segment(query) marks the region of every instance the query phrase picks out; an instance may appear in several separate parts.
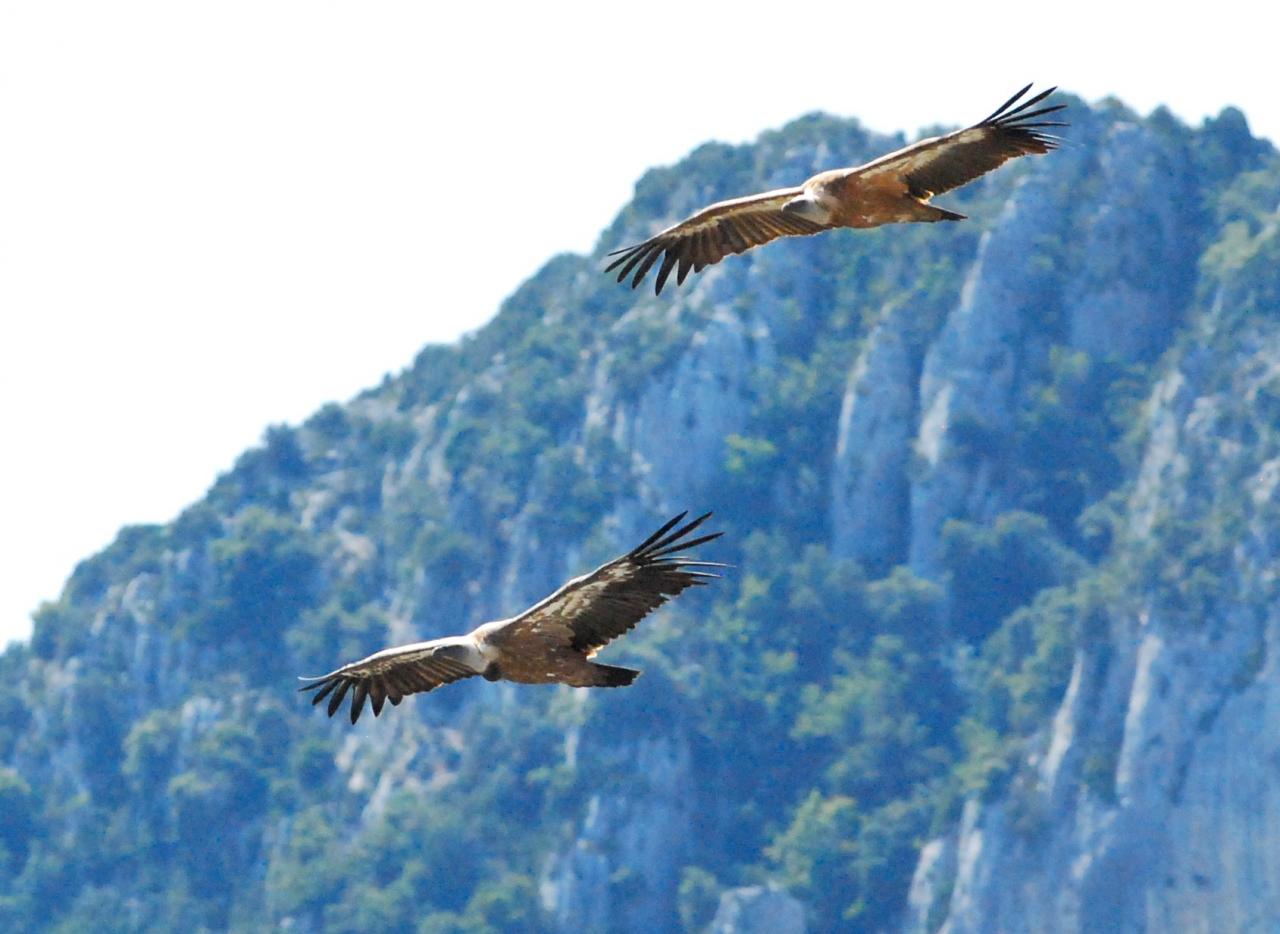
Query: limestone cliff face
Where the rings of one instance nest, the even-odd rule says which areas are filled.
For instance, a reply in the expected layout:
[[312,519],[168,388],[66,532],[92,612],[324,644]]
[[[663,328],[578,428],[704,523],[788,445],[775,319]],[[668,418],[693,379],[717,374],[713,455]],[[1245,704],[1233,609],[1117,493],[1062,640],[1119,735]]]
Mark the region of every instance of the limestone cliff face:
[[1031,742],[1010,792],[991,801],[969,801],[956,828],[925,847],[913,882],[907,931],[1272,931],[1280,917],[1279,785],[1273,780],[1280,755],[1280,673],[1276,666],[1280,635],[1276,410],[1270,400],[1280,359],[1280,334],[1272,320],[1240,314],[1272,291],[1261,280],[1274,281],[1275,215],[1261,220],[1255,238],[1241,241],[1229,284],[1202,282],[1201,302],[1145,406],[1141,455],[1120,512],[1108,576],[1115,598],[1076,653],[1068,688],[1052,719]]
[[988,518],[999,510],[1002,489],[987,456],[968,456],[958,439],[962,431],[992,437],[1011,434],[1019,378],[1025,378],[1027,368],[1036,365],[1036,347],[1023,339],[1026,328],[1047,303],[1042,270],[1023,260],[1027,247],[1045,229],[1064,224],[1064,204],[1043,196],[1034,183],[1022,186],[1005,209],[996,228],[984,234],[975,263],[966,271],[960,302],[948,316],[940,336],[926,353],[920,384],[920,412],[914,447],[924,467],[911,489],[911,565],[926,577],[939,574],[937,554],[940,527],[947,517]]
[[903,332],[905,314],[891,314],[873,328],[852,369],[841,404],[832,473],[831,494],[832,548],[836,553],[870,563],[902,558],[909,536],[907,522],[910,488],[907,468],[912,454],[912,426],[916,423],[919,365]]
[[689,803],[693,800],[690,749],[681,739],[645,740],[625,751],[634,779],[592,795],[574,840],[565,851],[552,857],[542,884],[542,902],[560,930],[585,932],[670,930],[679,926],[670,893],[675,892],[688,847],[688,834],[699,822]]
[[1029,177],[1007,204],[996,225],[984,235],[974,262],[967,270],[960,299],[926,353],[918,391],[920,415],[914,444],[921,468],[911,490],[911,566],[928,577],[937,575],[939,532],[946,518],[967,517],[985,521],[1009,505],[1008,489],[991,455],[1000,438],[1014,434],[1022,391],[1045,371],[1048,336],[1058,329],[1066,344],[1095,358],[1129,362],[1151,358],[1166,346],[1186,309],[1204,231],[1195,223],[1196,186],[1183,148],[1160,139],[1153,128],[1125,120],[1105,122],[1087,118],[1074,131],[1084,145],[1056,155],[1052,169]]

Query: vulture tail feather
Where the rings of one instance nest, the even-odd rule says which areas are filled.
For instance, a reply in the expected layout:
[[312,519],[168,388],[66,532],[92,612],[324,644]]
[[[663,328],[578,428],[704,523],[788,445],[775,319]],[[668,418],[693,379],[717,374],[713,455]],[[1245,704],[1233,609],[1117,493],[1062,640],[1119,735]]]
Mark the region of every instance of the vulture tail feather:
[[589,668],[594,679],[589,686],[598,687],[620,687],[632,684],[641,671],[617,666],[604,665],[596,663],[592,663]]

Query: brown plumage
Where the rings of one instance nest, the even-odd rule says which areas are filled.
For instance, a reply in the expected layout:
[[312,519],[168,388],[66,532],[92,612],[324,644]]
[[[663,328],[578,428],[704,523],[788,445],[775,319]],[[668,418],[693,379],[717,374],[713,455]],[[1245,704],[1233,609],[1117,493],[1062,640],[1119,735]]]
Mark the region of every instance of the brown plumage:
[[1057,147],[1058,138],[1040,131],[1068,124],[1036,119],[1065,108],[1065,103],[1031,110],[1057,88],[1051,88],[1014,107],[1031,87],[1029,83],[988,117],[970,127],[920,141],[860,166],[821,172],[799,186],[714,203],[643,242],[608,254],[616,257],[604,271],[618,270],[618,283],[630,276],[635,289],[660,258],[654,293],[659,294],[673,270],[680,285],[690,271],[697,272],[731,254],[737,254],[780,237],[809,235],[839,227],[868,228],[890,223],[962,220],[965,216],[927,203],[931,197],[965,184],[1019,156],[1046,153]]
[[386,649],[320,677],[300,679],[308,682],[300,690],[314,690],[313,705],[329,697],[328,714],[333,717],[350,691],[350,722],[356,723],[367,697],[376,717],[388,699],[395,706],[408,694],[427,692],[455,680],[480,675],[491,681],[503,679],[523,683],[562,683],[577,687],[613,687],[629,685],[640,672],[590,661],[600,648],[629,630],[654,609],[691,586],[697,586],[720,575],[702,569],[726,566],[682,557],[682,552],[720,537],[720,532],[687,539],[712,513],[705,514],[676,529],[687,513],[680,513],[634,549],[590,573],[567,582],[554,593],[513,618],[483,624],[464,636],[455,636]]

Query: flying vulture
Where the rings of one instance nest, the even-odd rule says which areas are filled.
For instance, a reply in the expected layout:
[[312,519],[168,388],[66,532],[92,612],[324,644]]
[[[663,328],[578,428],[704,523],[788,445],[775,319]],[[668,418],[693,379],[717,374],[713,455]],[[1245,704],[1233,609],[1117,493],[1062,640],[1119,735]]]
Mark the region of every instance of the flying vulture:
[[619,267],[618,283],[634,273],[631,288],[636,288],[660,257],[654,292],[659,295],[673,269],[679,285],[689,273],[783,236],[804,236],[839,227],[870,228],[889,223],[964,219],[964,215],[930,204],[929,198],[965,184],[1019,156],[1045,153],[1056,148],[1060,138],[1040,131],[1068,124],[1036,119],[1065,108],[1065,103],[1031,110],[1057,88],[1050,88],[1015,106],[1031,87],[1029,83],[988,117],[970,127],[920,141],[860,166],[821,172],[800,185],[714,203],[643,242],[609,253],[617,258],[604,269],[607,273]]
[[700,561],[681,556],[682,552],[720,537],[721,532],[687,539],[712,513],[705,514],[676,529],[687,513],[674,517],[633,550],[580,577],[568,581],[554,593],[513,618],[482,624],[470,633],[386,649],[320,677],[299,679],[308,682],[300,690],[314,690],[313,705],[328,697],[328,714],[333,717],[350,691],[350,722],[357,722],[367,697],[376,717],[387,700],[397,706],[406,695],[428,691],[457,680],[479,675],[490,681],[505,680],[530,684],[561,683],[577,687],[616,687],[630,685],[641,672],[591,661],[598,650],[633,627],[647,614],[687,588],[721,576],[705,569],[726,567],[720,563]]

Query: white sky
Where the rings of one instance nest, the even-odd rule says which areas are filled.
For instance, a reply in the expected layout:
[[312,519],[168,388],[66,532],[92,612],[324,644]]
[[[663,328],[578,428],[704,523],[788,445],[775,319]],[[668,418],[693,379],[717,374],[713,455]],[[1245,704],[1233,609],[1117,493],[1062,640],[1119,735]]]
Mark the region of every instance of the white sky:
[[1091,100],[1113,94],[1144,113],[1162,102],[1193,123],[1231,103],[1243,108],[1256,134],[1280,139],[1274,36],[1255,3],[1217,2],[1186,17],[1171,3],[1149,18],[1124,4],[788,3],[540,3],[513,10],[481,3],[183,2],[10,2],[0,6],[0,512],[0,642],[28,635],[30,610],[56,595],[76,562],[107,544],[122,524],[168,520],[202,493],[270,423],[299,422],[328,400],[343,400],[407,365],[424,342],[452,340],[491,317],[501,299],[556,251],[588,251],[648,166],[673,162],[705,140],[743,141],[812,109],[853,116],[881,132],[979,119],[1024,82],[1056,83]]

